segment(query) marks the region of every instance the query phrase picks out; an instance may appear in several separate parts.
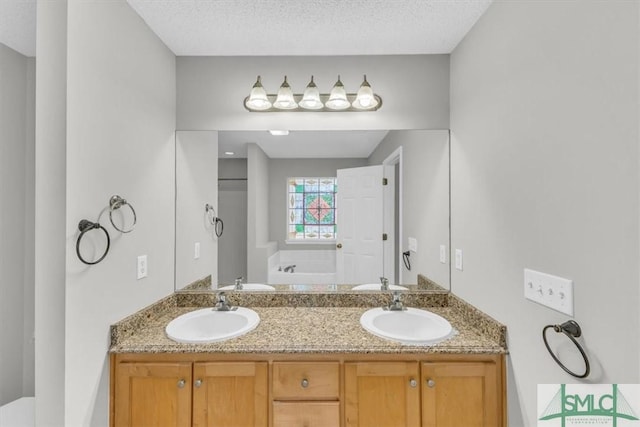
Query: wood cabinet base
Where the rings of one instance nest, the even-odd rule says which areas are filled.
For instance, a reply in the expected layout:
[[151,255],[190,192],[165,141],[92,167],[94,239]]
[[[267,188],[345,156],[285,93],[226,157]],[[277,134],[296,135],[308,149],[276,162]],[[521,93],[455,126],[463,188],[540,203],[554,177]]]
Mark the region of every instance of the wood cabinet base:
[[147,354],[111,354],[110,427],[138,427],[157,426],[284,427],[295,426],[318,427],[461,427],[506,427],[504,355],[494,354],[290,354],[253,354],[161,353]]

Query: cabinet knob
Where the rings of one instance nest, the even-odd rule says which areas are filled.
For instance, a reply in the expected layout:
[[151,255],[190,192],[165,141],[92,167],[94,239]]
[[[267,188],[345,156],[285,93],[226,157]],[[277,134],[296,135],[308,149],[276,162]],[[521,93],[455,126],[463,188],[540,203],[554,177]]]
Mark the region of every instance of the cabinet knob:
[[179,380],[177,384],[178,388],[182,389],[183,388],[184,388],[186,383],[184,379],[180,379],[182,380]]
[[427,386],[431,388],[433,388],[435,385],[435,381],[432,379],[427,379]]
[[203,380],[199,379],[194,382],[194,386],[197,388],[201,387],[202,383],[202,381]]
[[302,388],[307,388],[309,386],[309,382],[306,378],[302,380],[301,383]]
[[411,379],[409,382],[410,387],[414,388],[417,387],[417,381],[415,379]]

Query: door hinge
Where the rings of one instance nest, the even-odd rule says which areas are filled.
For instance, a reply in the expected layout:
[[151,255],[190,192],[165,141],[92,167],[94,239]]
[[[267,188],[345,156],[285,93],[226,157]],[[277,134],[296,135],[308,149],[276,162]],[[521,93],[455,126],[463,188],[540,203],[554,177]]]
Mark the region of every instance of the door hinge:
[[383,178],[382,181],[382,185],[384,186],[388,185],[388,180],[387,178]]
[[384,241],[388,240],[388,236],[387,233],[383,233],[382,236],[382,240]]

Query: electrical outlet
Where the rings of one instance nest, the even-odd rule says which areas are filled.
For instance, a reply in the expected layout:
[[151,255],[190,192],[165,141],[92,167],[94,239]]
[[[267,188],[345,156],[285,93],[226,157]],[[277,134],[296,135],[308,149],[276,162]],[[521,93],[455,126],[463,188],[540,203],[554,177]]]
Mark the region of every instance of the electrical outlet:
[[409,250],[415,253],[417,253],[418,249],[417,248],[417,239],[409,236],[408,241]]
[[439,252],[439,259],[440,263],[446,263],[446,245],[440,245]]
[[139,280],[148,276],[148,268],[147,255],[142,255],[137,257],[137,279]]
[[463,253],[461,249],[456,249],[455,252],[455,268],[458,270],[462,271],[463,269]]
[[571,280],[528,269],[524,269],[524,292],[525,298],[552,309],[573,317],[573,281]]
[[200,242],[195,242],[194,249],[194,259],[199,259],[200,257]]

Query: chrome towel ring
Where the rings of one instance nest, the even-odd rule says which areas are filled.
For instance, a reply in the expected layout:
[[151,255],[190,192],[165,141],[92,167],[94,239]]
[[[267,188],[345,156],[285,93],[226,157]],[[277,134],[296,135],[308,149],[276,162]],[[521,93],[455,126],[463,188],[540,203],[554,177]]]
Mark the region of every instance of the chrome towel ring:
[[[548,325],[543,328],[542,335],[544,343],[549,353],[556,363],[567,373],[577,378],[586,378],[590,373],[590,365],[589,360],[582,346],[575,340],[581,336],[581,329],[577,322],[570,320],[559,325]],[[552,329],[557,333],[563,333],[572,341],[579,351],[585,363],[585,369],[584,373],[580,374],[575,373],[566,367],[552,351],[548,343],[546,333],[548,329]]]
[[217,216],[215,210],[212,205],[206,204],[205,207],[205,211],[210,224],[214,227],[214,231],[217,237],[221,237],[223,233],[224,225],[222,219]]
[[[109,252],[110,246],[110,237],[108,231],[102,226],[98,222],[94,223],[90,221],[84,219],[79,222],[78,228],[80,231],[76,244],[76,251],[77,255],[81,262],[88,265],[93,265],[97,264],[103,260]],[[106,248],[104,252],[100,258],[94,261],[88,261],[83,258],[80,252],[80,243],[84,235],[88,232],[95,229],[102,230],[105,235],[107,240],[107,244]]]
[[[122,233],[130,233],[135,227],[137,220],[136,212],[131,204],[121,197],[117,195],[115,195],[110,198],[109,203],[109,218],[112,225],[116,230]],[[129,207],[133,216],[133,223],[129,229],[120,229],[114,222],[112,216],[114,211],[120,208],[125,205]]]

